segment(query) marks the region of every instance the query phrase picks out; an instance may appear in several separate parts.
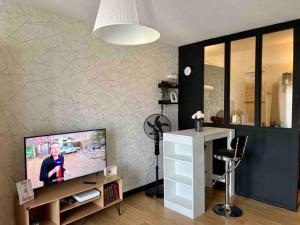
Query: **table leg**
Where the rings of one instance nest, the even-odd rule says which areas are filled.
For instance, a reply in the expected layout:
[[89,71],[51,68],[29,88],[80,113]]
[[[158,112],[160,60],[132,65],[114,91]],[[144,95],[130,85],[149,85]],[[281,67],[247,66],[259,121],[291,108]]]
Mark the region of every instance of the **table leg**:
[[205,143],[205,182],[206,182],[205,186],[208,187],[212,188],[213,178],[212,180],[213,170],[213,142],[211,141]]
[[119,216],[121,215],[121,207],[120,203],[116,203],[115,206]]

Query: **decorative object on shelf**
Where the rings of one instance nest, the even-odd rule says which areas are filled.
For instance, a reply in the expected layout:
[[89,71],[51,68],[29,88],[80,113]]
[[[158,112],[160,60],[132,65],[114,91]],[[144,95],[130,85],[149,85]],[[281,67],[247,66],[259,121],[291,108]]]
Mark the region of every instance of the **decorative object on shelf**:
[[27,180],[26,180],[16,183],[17,191],[18,191],[19,201],[20,205],[21,205],[34,199],[34,193],[32,188],[32,184],[30,179],[29,179]]
[[[177,99],[177,101],[173,101],[171,99],[170,93],[170,89],[178,89],[178,85],[176,80],[176,84],[171,81],[164,81],[162,80],[158,85],[158,87],[159,89],[160,87],[162,96],[161,95],[161,100],[157,101],[159,102],[157,103],[161,105],[161,114],[163,114],[164,109],[167,105],[172,104],[178,104],[178,92],[175,91]],[[173,75],[176,76],[177,78],[177,75]],[[174,98],[172,99],[174,100]]]
[[160,90],[161,88],[161,93],[162,95],[161,100],[168,101],[166,100],[170,100],[170,83],[166,81],[161,81],[158,86],[159,86]]
[[247,113],[243,113],[241,116],[241,121],[242,125],[247,125],[249,122],[249,117]]
[[283,73],[282,76],[282,84],[285,85],[292,85],[292,74],[290,73]]
[[195,121],[195,131],[199,132],[203,131],[203,127],[204,117],[205,115],[201,112],[203,111],[197,111],[196,113],[192,115],[192,119],[196,120]]
[[234,111],[232,117],[232,123],[235,124],[241,124],[241,112],[239,111]]
[[178,86],[177,76],[178,77],[177,75],[167,75],[168,82],[170,83],[170,86],[174,88]]
[[120,200],[119,191],[119,187],[117,182],[112,182],[112,183],[105,185],[104,190],[104,205],[107,205],[112,202]]
[[195,119],[195,131],[199,132],[203,131],[203,121],[200,119]]
[[214,91],[214,86],[210,85],[204,85],[204,90],[207,91]]
[[146,135],[150,138],[154,140],[155,148],[154,155],[155,153],[156,159],[156,184],[154,188],[151,188],[145,191],[146,195],[150,197],[163,197],[163,187],[159,185],[159,175],[158,170],[159,172],[158,159],[160,153],[159,146],[160,139],[161,141],[163,137],[163,133],[172,131],[171,130],[171,123],[169,119],[165,116],[161,114],[153,114],[146,118],[145,122],[144,123],[144,131]]
[[178,103],[177,93],[175,91],[171,91],[170,93],[170,97],[171,103]]
[[138,1],[134,0],[101,0],[98,12],[93,31],[93,37],[101,39],[106,42],[119,45],[139,45],[151,43],[156,41],[160,38],[160,34],[155,28],[156,24],[155,19],[155,15],[153,9],[152,2],[147,0],[142,0]]
[[210,120],[215,124],[224,124],[224,112],[223,110],[219,110],[216,114],[216,115],[211,117]]
[[185,66],[184,72],[185,77],[186,76],[190,76],[192,71],[191,67],[187,66],[186,68]]
[[117,166],[115,165],[111,166],[107,166],[105,169],[104,167],[104,175],[105,177],[109,177],[117,175]]

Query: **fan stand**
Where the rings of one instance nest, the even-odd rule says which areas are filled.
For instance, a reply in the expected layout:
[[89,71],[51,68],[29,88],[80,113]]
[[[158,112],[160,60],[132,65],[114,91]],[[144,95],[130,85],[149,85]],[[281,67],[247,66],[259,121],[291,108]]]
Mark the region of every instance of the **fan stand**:
[[145,193],[148,197],[157,198],[163,198],[164,196],[164,191],[163,186],[159,186],[159,168],[158,164],[159,156],[159,146],[160,136],[159,132],[155,132],[154,137],[155,146],[156,164],[156,178],[155,187],[150,188],[145,191]]

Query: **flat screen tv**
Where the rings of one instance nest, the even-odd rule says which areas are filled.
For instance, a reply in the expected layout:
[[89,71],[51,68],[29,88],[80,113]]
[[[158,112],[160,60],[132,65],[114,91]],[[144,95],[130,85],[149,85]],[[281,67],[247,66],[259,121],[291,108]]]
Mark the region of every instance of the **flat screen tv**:
[[25,154],[26,164],[25,162],[26,172],[26,178],[31,180],[33,189],[35,189],[52,184],[58,184],[64,181],[103,171],[107,164],[106,155],[106,129],[98,129],[96,130],[84,131],[49,135],[30,137],[24,138]]

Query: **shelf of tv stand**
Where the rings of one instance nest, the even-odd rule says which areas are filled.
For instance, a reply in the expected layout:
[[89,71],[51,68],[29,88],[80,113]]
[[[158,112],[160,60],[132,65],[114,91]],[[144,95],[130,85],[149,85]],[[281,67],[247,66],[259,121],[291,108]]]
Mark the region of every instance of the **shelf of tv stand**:
[[[108,178],[101,176],[92,175],[64,182],[57,185],[51,185],[36,191],[34,200],[28,202],[21,206],[16,201],[16,220],[18,225],[29,225],[29,218],[33,217],[39,221],[41,225],[66,225],[99,211],[103,209],[121,202],[123,200],[122,177],[120,176],[115,176]],[[92,189],[97,189],[101,192],[101,196],[89,200],[81,203],[76,202],[69,205],[61,203],[63,199],[71,196]],[[120,199],[112,202],[104,206],[104,186],[113,182],[118,183],[119,195]],[[97,184],[84,184],[83,181],[93,181]]]
[[[83,192],[88,190],[93,189],[105,184],[110,183],[121,178],[120,176],[116,176],[108,178],[106,178],[103,176],[89,175],[91,176],[88,176],[72,180],[66,181],[60,184],[56,185],[51,185],[36,191],[35,194],[35,199],[22,205],[28,209],[38,207],[38,206],[46,204],[58,199],[62,199],[69,196]],[[95,182],[96,180],[96,184],[86,184],[82,183],[85,181],[88,181]]]
[[45,221],[41,221],[39,225],[55,225],[55,223],[52,223],[54,222],[47,220],[43,220]]
[[106,208],[121,202],[123,200],[119,199],[114,201],[113,201],[105,205],[104,208]]
[[71,210],[61,214],[61,225],[66,225],[76,221],[87,216],[97,212],[104,208],[92,202],[86,204],[76,208],[73,210]]
[[160,105],[167,105],[176,104],[180,104],[178,102],[174,102],[162,100],[159,100],[158,103]]
[[69,204],[67,203],[64,205],[61,204],[60,207],[60,213],[62,213],[75,208],[78,207],[79,207],[88,203],[98,200],[102,198],[102,196],[98,196],[98,197],[93,198],[89,200],[85,201],[81,203],[80,202],[76,202]]

